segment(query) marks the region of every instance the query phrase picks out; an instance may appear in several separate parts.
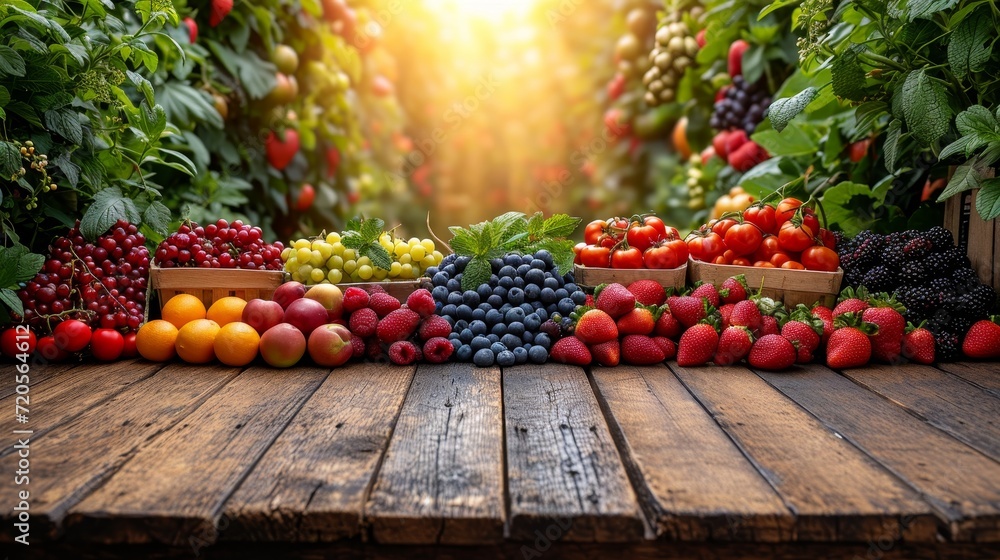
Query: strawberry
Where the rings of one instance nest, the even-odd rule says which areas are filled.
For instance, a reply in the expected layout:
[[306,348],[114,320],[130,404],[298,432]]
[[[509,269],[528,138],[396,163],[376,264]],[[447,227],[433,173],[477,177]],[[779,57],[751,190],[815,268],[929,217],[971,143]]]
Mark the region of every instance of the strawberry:
[[749,297],[749,290],[745,276],[741,274],[736,276],[728,278],[722,283],[719,293],[722,302],[728,304],[733,304],[746,299]]
[[211,0],[211,8],[209,22],[211,27],[217,27],[231,11],[234,3],[233,0]]
[[660,306],[666,301],[666,292],[662,285],[655,281],[651,280],[639,280],[629,284],[627,288],[635,297],[637,302],[649,306]]
[[757,330],[757,336],[759,337],[770,334],[776,335],[780,334],[780,328],[778,319],[769,315],[762,315],[761,327]]
[[423,319],[435,314],[436,308],[436,304],[430,292],[426,289],[418,289],[413,292],[407,297],[406,304],[408,308],[418,313]]
[[454,347],[448,339],[443,337],[432,337],[425,342],[422,353],[425,360],[430,363],[439,364],[448,361],[454,351]]
[[611,316],[604,312],[598,309],[592,309],[583,314],[578,320],[576,325],[575,334],[584,344],[591,345],[600,344],[618,338],[619,334],[618,328]]
[[813,316],[819,318],[823,324],[823,331],[821,335],[821,346],[825,345],[829,337],[832,333],[834,329],[833,324],[834,320],[832,310],[824,305],[817,305],[812,308],[811,312]]
[[363,308],[352,313],[349,320],[348,327],[352,334],[358,337],[367,338],[375,335],[379,319],[375,311],[369,308]]
[[680,339],[677,351],[677,364],[683,367],[704,365],[712,359],[715,354],[719,340],[719,334],[713,326],[706,323],[699,323],[686,330]]
[[666,337],[659,336],[652,337],[653,342],[659,346],[664,353],[665,361],[676,357],[677,347],[674,341]]
[[621,356],[621,349],[618,339],[614,339],[603,343],[590,346],[589,349],[594,361],[603,366],[607,366],[611,367],[619,365]]
[[452,328],[448,321],[441,316],[433,315],[423,320],[419,328],[418,333],[419,338],[423,341],[429,341],[430,339],[439,337],[446,338],[450,335]]
[[718,307],[720,302],[720,295],[713,284],[709,283],[703,283],[694,289],[690,295],[694,297],[704,297],[712,307]]
[[689,296],[674,296],[667,299],[670,311],[684,327],[690,327],[696,324],[707,316],[710,310],[705,299]]
[[740,326],[731,326],[724,329],[719,339],[714,358],[714,363],[721,366],[727,366],[737,363],[746,357],[749,353],[753,344],[753,336],[748,328]]
[[370,296],[365,290],[357,287],[348,287],[343,294],[343,308],[346,313],[352,313],[360,309],[368,307]]
[[1000,317],[994,316],[988,320],[984,319],[974,323],[967,333],[962,345],[962,350],[965,355],[971,358],[982,359],[995,359],[1000,358],[1000,324],[996,323],[1000,321]]
[[645,307],[635,307],[630,312],[618,319],[617,324],[618,331],[620,335],[636,334],[641,335],[648,335],[653,332],[656,324],[656,318],[653,311]]
[[832,311],[832,315],[834,319],[843,314],[849,312],[860,313],[869,307],[867,290],[862,285],[856,292],[850,287],[843,290],[837,304]]
[[731,324],[729,323],[733,308],[736,306],[732,303],[726,303],[719,308],[719,312],[721,320],[721,325],[723,329],[727,328]]
[[610,315],[612,319],[617,319],[627,313],[635,307],[636,297],[625,286],[616,283],[599,286],[595,292],[596,296],[596,308]]
[[265,139],[265,149],[268,161],[274,168],[280,171],[285,169],[291,162],[299,150],[300,144],[300,138],[298,132],[293,129],[286,129],[283,134],[283,140],[272,130]]
[[878,330],[875,325],[863,322],[859,313],[845,312],[836,319],[834,331],[827,342],[826,356],[828,367],[839,369],[865,366],[871,358],[871,342],[868,334],[873,334]]
[[735,150],[730,152],[728,162],[736,171],[745,172],[770,158],[770,154],[761,146],[752,140],[748,140]]
[[648,336],[632,334],[624,337],[621,343],[622,353],[622,357],[625,362],[634,365],[650,365],[660,363],[666,360],[666,354],[661,346]]
[[782,336],[772,334],[763,336],[756,341],[751,349],[748,358],[749,365],[755,368],[773,371],[780,371],[790,367],[796,362],[797,351],[792,342]]
[[412,342],[406,341],[397,341],[390,346],[388,352],[390,361],[397,365],[410,365],[421,359],[421,352]]
[[813,361],[813,353],[819,346],[821,341],[822,321],[814,316],[804,307],[794,311],[790,319],[781,329],[781,335],[795,345],[797,349],[797,363],[808,363]]
[[378,292],[370,294],[369,307],[375,311],[380,318],[386,317],[390,313],[401,308],[400,302],[394,297],[382,292]]
[[553,345],[550,354],[550,358],[554,361],[560,363],[581,366],[589,365],[592,361],[592,356],[589,350],[583,342],[575,336],[569,336],[560,339]]
[[755,301],[745,300],[735,304],[733,309],[729,318],[729,325],[734,326],[745,326],[753,332],[760,330],[762,319],[762,315]]
[[594,307],[595,305],[595,300],[593,295],[591,294],[587,294],[586,297],[584,305],[586,307]]
[[902,356],[914,362],[924,364],[932,364],[935,360],[935,340],[931,332],[921,326],[915,327],[911,324],[909,324],[905,333],[902,338],[901,347],[901,352]]
[[680,335],[683,329],[680,323],[672,314],[667,305],[660,306],[660,315],[656,322],[654,329],[654,334],[660,337],[665,337],[676,340]]
[[878,325],[878,333],[872,337],[872,358],[878,361],[889,363],[897,362],[900,358],[902,338],[905,332],[906,322],[901,312],[906,310],[893,297],[886,294],[881,294],[870,300],[872,306],[862,312],[862,320]]
[[411,310],[405,308],[401,308],[391,312],[379,321],[376,328],[376,335],[380,341],[387,344],[408,339],[414,334],[420,323],[420,318],[418,314]]

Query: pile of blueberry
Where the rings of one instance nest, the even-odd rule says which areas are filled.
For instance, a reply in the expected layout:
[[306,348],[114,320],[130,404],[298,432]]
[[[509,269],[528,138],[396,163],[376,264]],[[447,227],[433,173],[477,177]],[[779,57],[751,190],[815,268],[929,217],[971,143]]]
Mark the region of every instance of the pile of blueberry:
[[439,267],[428,268],[426,272],[433,285],[432,294],[437,304],[437,313],[445,318],[453,327],[450,339],[455,348],[455,360],[462,362],[472,362],[479,367],[508,366],[530,362],[540,364],[546,362],[551,345],[572,326],[569,314],[586,301],[586,294],[575,284],[572,272],[563,275],[554,267],[552,256],[548,251],[541,250],[531,255],[509,254],[491,261],[492,271],[489,281],[472,290],[463,291],[461,285],[463,272],[470,261],[468,257],[446,256]]

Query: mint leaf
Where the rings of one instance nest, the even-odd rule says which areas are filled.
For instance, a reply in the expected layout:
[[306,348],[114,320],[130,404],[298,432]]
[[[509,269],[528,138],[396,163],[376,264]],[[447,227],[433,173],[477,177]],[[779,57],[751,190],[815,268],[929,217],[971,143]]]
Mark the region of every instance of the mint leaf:
[[474,290],[480,285],[488,283],[492,272],[491,264],[487,258],[477,256],[471,259],[464,270],[462,276],[462,286],[463,290]]
[[976,196],[976,207],[979,214],[982,219],[988,221],[1000,216],[1000,178],[992,178],[982,182],[979,190]]
[[369,218],[362,223],[360,230],[360,234],[367,243],[376,242],[383,231],[385,224],[383,220],[376,218]]
[[835,95],[840,98],[852,101],[863,101],[867,96],[867,84],[864,70],[858,59],[858,52],[861,47],[855,46],[845,51],[834,59],[831,68],[832,81],[831,82]]
[[978,17],[974,15],[963,20],[952,33],[947,48],[948,61],[955,75],[961,80],[971,72],[978,72],[983,70],[991,54],[991,47],[987,47],[986,43],[990,40],[993,31],[990,17]]
[[779,132],[783,131],[789,122],[806,108],[813,99],[815,99],[819,92],[817,88],[813,87],[807,87],[797,94],[789,98],[784,98],[774,101],[767,110],[766,117],[770,119],[773,129]]
[[527,233],[532,237],[537,237],[541,235],[544,229],[544,226],[546,221],[542,212],[538,211],[528,220],[527,227]]
[[449,243],[452,251],[461,256],[473,256],[476,252],[476,240],[467,230],[461,230],[457,233],[456,233]]
[[859,183],[843,182],[827,189],[822,198],[823,205],[829,225],[836,224],[847,234],[852,236],[869,227],[872,223],[874,218],[871,210],[875,200],[870,187]]
[[118,219],[123,219],[131,223],[138,223],[141,218],[132,200],[124,197],[119,187],[108,187],[96,193],[90,206],[81,218],[80,231],[88,240],[92,240],[106,232]]
[[982,159],[977,157],[970,160],[958,166],[954,174],[946,187],[937,200],[939,202],[943,201],[952,196],[961,192],[972,189],[979,188],[983,178],[986,166]]
[[385,270],[389,270],[393,261],[387,250],[378,243],[374,242],[364,247],[361,254],[368,257],[372,261],[372,265],[377,268]]
[[4,287],[15,286],[17,282],[18,270],[20,257],[27,250],[23,246],[17,245],[13,247],[0,249],[0,287]]
[[544,249],[548,251],[552,254],[555,267],[558,269],[559,273],[564,274],[573,270],[573,263],[575,255],[573,251],[574,241],[566,239],[548,239],[538,243],[533,247],[533,251]]
[[545,237],[568,237],[573,234],[581,222],[581,218],[572,217],[565,214],[556,214],[545,220],[543,226],[541,235]]

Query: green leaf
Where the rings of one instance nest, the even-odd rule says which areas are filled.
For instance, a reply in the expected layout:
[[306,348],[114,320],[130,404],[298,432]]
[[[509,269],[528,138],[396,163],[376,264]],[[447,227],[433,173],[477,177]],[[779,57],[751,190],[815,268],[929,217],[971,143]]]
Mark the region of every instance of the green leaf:
[[462,279],[462,286],[463,290],[475,290],[479,285],[488,283],[492,272],[492,268],[488,258],[481,257],[473,257],[469,262],[463,272]]
[[166,234],[168,230],[171,217],[171,212],[165,205],[158,201],[153,201],[148,206],[143,213],[143,223],[162,235]]
[[978,156],[958,166],[948,184],[939,196],[937,200],[941,202],[954,195],[967,190],[979,188],[984,176],[986,165]]
[[783,132],[771,129],[755,133],[750,138],[763,147],[772,155],[796,156],[800,155],[815,154],[819,147],[815,139],[808,134],[802,126],[791,126]]
[[544,214],[539,211],[530,217],[527,223],[527,234],[532,237],[537,237],[542,235],[544,230],[545,222]]
[[3,303],[12,313],[19,315],[23,315],[24,311],[22,303],[15,292],[8,288],[0,288],[0,303]]
[[951,34],[947,49],[948,61],[955,75],[961,79],[970,73],[982,71],[990,57],[991,48],[986,45],[994,33],[992,18],[987,15],[983,17],[970,17],[962,21]]
[[126,75],[137,89],[145,97],[146,102],[151,106],[156,104],[154,92],[151,84],[144,76],[132,71],[127,71]]
[[950,9],[958,3],[958,0],[907,0],[905,10],[909,21],[919,18],[926,18],[942,11]]
[[4,45],[0,45],[0,76],[5,75],[10,75],[20,77],[25,76],[26,68],[23,58],[11,47]]
[[548,251],[552,254],[554,263],[556,267],[561,274],[565,274],[573,270],[573,263],[575,256],[573,251],[574,241],[567,239],[546,239],[534,245],[531,250],[535,251],[543,249]]
[[742,61],[742,68],[743,76],[747,83],[755,83],[760,79],[763,74],[765,66],[765,47],[758,44],[751,44],[743,54]]
[[828,227],[836,223],[845,233],[852,236],[869,227],[874,219],[873,210],[875,198],[870,188],[866,185],[850,182],[842,182],[826,190],[822,198],[823,206],[828,222]]
[[874,128],[882,116],[886,114],[888,109],[886,103],[879,101],[870,101],[862,104],[858,106],[855,112],[855,121],[856,119],[855,130],[857,135],[864,136]]
[[935,142],[948,132],[952,115],[952,110],[948,101],[948,94],[944,87],[939,81],[931,78],[924,69],[909,73],[902,87],[902,107],[907,128],[911,131],[915,138],[927,145]]
[[16,245],[12,248],[0,248],[0,287],[5,287],[16,286],[16,281],[20,256],[27,250],[22,246]]
[[14,144],[0,140],[0,179],[7,181],[21,169],[21,156],[19,150]]
[[461,256],[472,256],[476,254],[476,242],[473,236],[466,230],[461,230],[450,240],[449,245],[454,252]]
[[982,182],[979,190],[976,196],[976,208],[981,218],[986,221],[992,220],[1000,216],[1000,178],[992,178]]
[[883,147],[883,151],[885,158],[885,164],[888,171],[893,172],[896,170],[896,164],[900,151],[900,146],[902,141],[907,135],[902,133],[902,122],[897,119],[893,119],[889,124],[886,134],[886,139]]
[[814,87],[808,87],[792,97],[780,99],[774,101],[767,110],[766,116],[770,119],[773,129],[780,133],[794,117],[803,111],[818,94],[819,90]]
[[193,87],[184,82],[168,81],[155,90],[155,99],[166,111],[169,121],[183,128],[190,128],[198,124],[203,124],[218,129],[222,129],[224,124],[221,116],[214,107],[211,95],[204,91]]
[[867,96],[867,84],[864,70],[858,59],[858,51],[860,47],[854,46],[835,57],[831,66],[832,84],[834,93],[840,98],[852,101],[863,101]]
[[369,243],[376,242],[383,231],[385,224],[383,220],[376,218],[369,218],[363,222],[360,229],[360,235]]
[[59,110],[49,110],[44,113],[45,121],[47,128],[73,143],[78,145],[83,142],[83,130],[78,113],[70,109],[61,109]]
[[800,4],[801,0],[776,0],[768,5],[763,9],[762,9],[757,18],[758,21],[762,20],[764,17],[773,12],[788,6],[796,5]]
[[45,261],[45,256],[41,254],[29,253],[25,247],[23,254],[21,254],[18,260],[18,264],[14,282],[18,283],[30,281],[41,269]]
[[378,243],[372,243],[363,248],[362,255],[369,257],[374,267],[385,270],[389,270],[392,264],[392,260],[387,250]]
[[557,214],[545,219],[542,230],[541,235],[548,237],[568,237],[573,234],[581,222],[581,218],[574,217],[564,214]]
[[994,115],[986,108],[980,105],[973,105],[957,115],[956,120],[956,128],[964,135],[970,135],[977,136],[987,142],[1000,140],[1000,123]]
[[118,219],[123,219],[132,223],[138,223],[141,218],[132,200],[124,197],[119,187],[108,187],[96,193],[90,206],[81,218],[80,230],[86,239],[92,240],[106,232]]

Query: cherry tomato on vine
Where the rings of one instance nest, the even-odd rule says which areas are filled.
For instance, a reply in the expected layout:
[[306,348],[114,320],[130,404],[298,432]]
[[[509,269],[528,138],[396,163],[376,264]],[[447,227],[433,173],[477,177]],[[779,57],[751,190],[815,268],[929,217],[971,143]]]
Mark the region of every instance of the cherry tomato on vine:
[[61,350],[71,353],[78,352],[84,349],[90,343],[92,332],[90,326],[79,320],[71,319],[58,324],[53,331],[53,335],[57,347]]
[[679,239],[665,241],[661,241],[655,244],[646,250],[643,255],[643,261],[646,267],[652,269],[671,269],[678,268],[687,261],[688,255],[688,248],[686,243]]
[[819,231],[820,227],[819,220],[815,210],[808,208],[804,208],[802,212],[802,223],[810,228],[814,235]]
[[791,222],[785,222],[780,228],[778,237],[781,248],[786,251],[791,252],[800,252],[813,245],[813,230],[805,224],[798,226]]
[[581,263],[585,266],[607,268],[610,264],[610,248],[596,245],[589,245],[580,252]]
[[59,362],[65,360],[69,357],[69,353],[59,348],[56,343],[54,336],[50,335],[37,340],[37,352],[45,359],[51,362]]
[[839,268],[839,255],[833,250],[824,246],[818,245],[807,248],[803,251],[801,257],[801,263],[806,269],[819,271],[834,272]]
[[589,245],[585,242],[581,242],[574,245],[573,249],[574,253],[574,264],[582,264],[581,255],[582,250]]
[[818,237],[823,246],[835,251],[836,250],[837,242],[836,238],[833,233],[829,230],[824,228],[819,228],[818,233]]
[[638,249],[643,252],[657,241],[664,238],[665,234],[665,227],[662,222],[658,218],[652,217],[657,222],[659,222],[659,228],[648,222],[642,224],[634,223],[629,229],[626,235],[626,239],[629,245]]
[[755,224],[745,222],[729,227],[724,237],[726,245],[735,255],[740,257],[752,254],[757,250],[761,243],[763,236],[761,231]]
[[737,266],[751,266],[751,262],[747,258],[743,257],[736,257],[731,263],[732,265]]
[[611,267],[618,269],[638,269],[643,268],[643,254],[637,247],[629,247],[615,250],[611,255]]
[[131,358],[136,357],[138,353],[135,341],[136,336],[136,332],[130,332],[123,337],[123,347],[122,358]]
[[16,357],[19,354],[32,354],[35,350],[37,343],[36,335],[30,330],[26,332],[23,331],[19,333],[17,328],[9,328],[0,335],[0,354],[12,358]]
[[713,232],[724,238],[729,229],[737,224],[736,220],[728,218],[724,218],[726,219],[714,220],[710,223]]
[[584,239],[585,243],[592,245],[597,244],[600,237],[604,233],[607,226],[607,221],[603,220],[595,220],[586,225]]
[[769,261],[771,257],[779,251],[780,251],[780,245],[777,236],[768,234],[763,236],[761,243],[753,255],[753,259],[756,261]]
[[789,197],[784,199],[777,205],[775,214],[776,224],[779,227],[792,218],[796,210],[804,203],[797,199]]
[[95,330],[90,342],[91,346],[91,352],[94,358],[100,361],[112,361],[116,360],[122,355],[124,348],[124,339],[120,332],[113,329],[102,328]]
[[712,232],[705,233],[701,232],[695,232],[688,236],[686,241],[690,256],[696,260],[707,262],[713,262],[716,258],[721,256],[725,250],[723,238],[716,233]]
[[754,205],[747,209],[743,214],[744,221],[756,225],[762,232],[770,234],[778,233],[778,226],[776,220],[776,212],[775,208],[769,205],[764,204],[762,205]]

